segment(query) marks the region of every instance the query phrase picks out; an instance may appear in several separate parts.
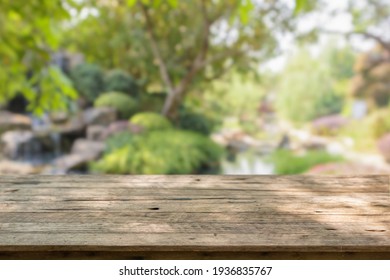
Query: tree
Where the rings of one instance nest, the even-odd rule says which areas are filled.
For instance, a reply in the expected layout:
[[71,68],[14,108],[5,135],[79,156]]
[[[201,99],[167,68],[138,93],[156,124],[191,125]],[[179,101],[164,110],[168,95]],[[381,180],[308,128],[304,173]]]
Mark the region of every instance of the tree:
[[352,19],[352,31],[341,33],[337,31],[320,27],[319,30],[328,33],[334,33],[344,35],[347,37],[362,37],[366,39],[372,40],[385,51],[390,54],[390,35],[387,31],[390,25],[390,6],[387,0],[365,0],[361,1],[349,0],[345,10],[340,12],[350,14]]
[[301,49],[298,54],[292,57],[288,62],[286,67],[279,77],[278,87],[276,88],[277,106],[281,115],[296,123],[301,123],[312,120],[319,117],[340,112],[343,106],[343,102],[347,92],[348,81],[353,74],[354,54],[349,48],[339,49],[329,44],[320,54],[318,57],[313,57],[306,49]]
[[66,7],[72,4],[71,0],[67,1],[38,0],[24,1],[2,0],[0,3],[0,35],[2,42],[0,45],[0,103],[4,103],[18,93],[22,93],[26,97],[30,104],[30,109],[39,114],[46,110],[53,109],[63,109],[67,106],[65,102],[67,98],[75,98],[76,95],[69,82],[59,70],[49,65],[50,57],[50,52],[56,48],[58,44],[57,29],[57,23],[68,18],[68,13]]
[[[96,9],[97,13],[92,13],[67,32],[71,35],[65,45],[73,47],[87,54],[90,61],[102,63],[108,67],[124,68],[140,79],[147,77],[150,85],[161,85],[167,94],[162,113],[174,120],[177,116],[178,108],[195,84],[199,87],[208,82],[221,77],[227,72],[233,69],[241,73],[250,71],[258,67],[258,63],[272,56],[278,51],[275,37],[280,32],[291,30],[295,20],[292,16],[293,11],[286,6],[284,2],[279,0],[259,2],[248,0],[237,0],[215,1],[208,0],[168,1],[126,1],[114,0],[109,2],[97,1],[89,1],[90,9]],[[298,10],[308,7],[305,1],[298,1],[302,3]]]
[[[264,44],[266,38],[273,38],[265,21],[274,22],[274,27],[290,18],[290,14],[281,1],[253,2],[249,0],[208,1],[148,0],[115,0],[111,1],[91,0],[38,0],[24,1],[2,0],[0,4],[0,34],[2,41],[0,48],[0,103],[4,103],[18,93],[22,93],[30,103],[30,109],[38,113],[48,110],[64,109],[67,100],[74,98],[76,94],[69,81],[59,70],[49,64],[51,53],[58,48],[60,30],[64,23],[82,38],[83,23],[96,23],[96,18],[110,20],[98,22],[103,24],[84,26],[97,31],[102,27],[105,41],[95,45],[95,49],[112,44],[114,52],[100,52],[98,56],[86,54],[96,58],[113,55],[112,65],[120,64],[124,56],[115,54],[115,52],[133,52],[133,56],[139,58],[134,68],[140,69],[139,74],[151,69],[150,65],[158,64],[168,96],[164,111],[168,116],[173,113],[194,81],[207,77],[220,76],[230,68],[246,69],[248,62],[244,57],[258,55],[263,57],[272,52],[273,44]],[[70,20],[69,12],[75,9],[97,13],[95,19],[89,18],[81,22],[74,19]],[[117,43],[110,38],[119,33],[132,40],[129,46],[126,39],[123,49],[116,48]],[[191,39],[184,44],[164,44],[166,34],[170,39],[175,36],[183,39],[183,33]],[[215,37],[215,29],[228,28],[231,36],[225,40]],[[296,13],[303,11],[309,7],[307,0],[297,0]],[[110,34],[105,28],[107,23],[107,27],[120,26],[122,30],[112,29]],[[172,59],[173,46],[175,52],[188,53],[184,55],[177,55]],[[177,19],[186,24],[176,24]],[[96,43],[96,32],[92,41]],[[194,25],[188,24],[195,19]],[[139,62],[144,58],[144,64]],[[149,72],[153,76],[153,70]]]
[[389,105],[390,97],[390,54],[382,45],[378,45],[377,47],[370,51],[359,55],[355,63],[355,76],[351,79],[350,86],[350,92],[353,97],[363,98],[367,100],[369,105],[373,109],[380,107],[386,107]]

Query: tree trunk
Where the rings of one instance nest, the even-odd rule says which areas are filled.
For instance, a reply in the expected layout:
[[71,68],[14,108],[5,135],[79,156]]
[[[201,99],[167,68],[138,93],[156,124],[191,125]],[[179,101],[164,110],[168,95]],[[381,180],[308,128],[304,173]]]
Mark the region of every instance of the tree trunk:
[[172,90],[168,95],[165,100],[162,112],[162,114],[168,118],[173,121],[176,121],[178,117],[178,111],[182,101],[183,92],[181,91],[176,90]]

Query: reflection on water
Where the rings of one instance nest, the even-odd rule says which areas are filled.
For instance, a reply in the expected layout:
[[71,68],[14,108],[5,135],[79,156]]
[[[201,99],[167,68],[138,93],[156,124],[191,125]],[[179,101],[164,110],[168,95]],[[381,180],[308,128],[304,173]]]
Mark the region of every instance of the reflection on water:
[[274,174],[274,168],[273,164],[266,161],[265,159],[265,155],[262,155],[252,150],[246,150],[248,151],[238,153],[234,156],[230,156],[222,161],[222,174],[239,175],[251,175],[260,174],[264,175],[269,174]]

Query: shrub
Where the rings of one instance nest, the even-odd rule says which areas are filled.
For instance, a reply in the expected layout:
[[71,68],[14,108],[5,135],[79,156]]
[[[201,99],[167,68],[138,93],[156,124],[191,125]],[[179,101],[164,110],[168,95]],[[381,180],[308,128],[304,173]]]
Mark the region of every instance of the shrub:
[[379,138],[388,132],[390,132],[390,110],[388,109],[382,109],[374,112],[368,117],[368,127],[369,125],[371,131],[371,135],[374,139],[378,139]]
[[298,124],[313,120],[323,116],[337,114],[341,112],[345,99],[345,87],[349,84],[346,82],[352,75],[352,70],[353,56],[350,49],[338,49],[333,47],[323,51],[318,57],[314,57],[307,51],[300,52],[289,61],[284,70],[279,77],[280,81],[276,89],[276,106],[280,115]]
[[180,128],[186,130],[190,130],[198,132],[205,135],[210,135],[212,131],[214,125],[213,121],[202,114],[196,112],[188,108],[182,108],[179,112],[179,117],[177,125]]
[[72,69],[70,75],[76,89],[82,97],[86,98],[87,101],[92,101],[99,96],[100,93],[104,91],[104,86],[103,73],[102,69],[98,66],[94,64],[88,64],[86,63],[78,65]]
[[216,170],[223,152],[222,148],[209,139],[209,138],[195,132],[170,129],[172,130],[160,130],[140,135],[132,135],[128,133],[122,133],[117,135],[108,141],[108,150],[104,157],[98,162],[91,167],[97,171],[106,173],[121,174],[185,174],[198,173],[203,171],[212,169]]
[[165,102],[166,94],[165,92],[153,92],[151,93],[143,93],[140,97],[140,109],[141,111],[145,111],[159,113],[161,112]]
[[319,164],[331,162],[337,162],[342,160],[342,157],[328,154],[327,152],[323,151],[309,151],[302,155],[297,155],[292,152],[288,150],[277,150],[271,154],[271,156],[267,159],[275,165],[275,172],[280,175],[287,174],[299,174],[309,170],[312,167]]
[[113,70],[108,73],[105,79],[105,90],[109,92],[112,91],[121,92],[129,94],[133,97],[137,98],[139,93],[139,89],[137,84],[134,78],[126,72],[118,69],[114,70]]
[[349,122],[347,126],[343,127],[340,131],[339,136],[352,140],[354,149],[360,152],[371,153],[375,152],[375,140],[372,134],[372,129],[369,124],[367,118],[362,120],[353,120]]
[[325,116],[317,119],[312,122],[312,129],[311,127],[312,132],[318,135],[327,136],[333,136],[337,134],[348,122],[343,116],[339,115],[328,115],[330,116]]
[[132,115],[133,115],[137,108],[137,102],[131,97],[123,93],[119,92],[108,92],[110,93],[105,93],[101,95],[98,99],[96,99],[94,103],[95,107],[110,107],[115,109],[119,114],[121,118],[127,119]]
[[123,131],[125,132],[120,132],[110,137],[106,140],[106,151],[105,149],[106,154],[108,154],[125,146],[131,144],[133,140],[135,135],[133,134],[129,131]]
[[172,125],[167,118],[159,114],[151,112],[141,112],[143,113],[138,113],[131,118],[130,121],[133,124],[138,125],[142,127],[147,131],[158,130],[163,130],[172,128]]

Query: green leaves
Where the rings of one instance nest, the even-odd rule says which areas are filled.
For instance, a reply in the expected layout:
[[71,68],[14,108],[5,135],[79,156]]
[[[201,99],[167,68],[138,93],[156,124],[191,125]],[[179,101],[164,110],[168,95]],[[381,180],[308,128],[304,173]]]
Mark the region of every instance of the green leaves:
[[30,105],[28,109],[32,111],[34,114],[39,115],[49,111],[67,111],[71,101],[77,98],[77,92],[73,88],[71,81],[56,67],[50,66],[34,79],[31,81],[39,81],[39,87],[34,87],[30,80],[29,86],[25,87],[22,92],[25,93]]
[[127,4],[129,7],[133,7],[137,2],[137,0],[127,0]]
[[250,0],[241,0],[241,2],[238,11],[238,15],[240,19],[243,24],[247,24],[249,21],[249,13],[253,10],[254,6],[252,1]]
[[[141,3],[145,5],[149,5],[156,8],[157,7],[158,7],[165,2],[167,2],[171,8],[177,8],[179,1],[180,0],[140,0]],[[130,8],[136,5],[138,1],[139,0],[127,0],[126,2],[128,7],[130,7]]]
[[295,0],[295,5],[294,14],[296,15],[302,11],[306,10],[308,8],[309,0]]
[[220,159],[223,154],[223,149],[207,137],[197,133],[174,129],[169,130],[154,130],[140,135],[136,135],[126,132],[117,134],[108,140],[108,150],[102,159],[92,166],[94,169],[103,173],[124,174],[191,174],[212,169],[218,167]]
[[[27,2],[21,1],[0,1],[0,37],[2,41],[0,48],[0,62],[2,66],[0,70],[0,102],[5,102],[19,92],[23,94],[30,102],[29,109],[37,114],[41,114],[46,110],[66,110],[69,100],[75,99],[77,95],[70,82],[61,72],[58,68],[48,66],[50,58],[50,52],[58,48],[59,40],[57,25],[69,18],[68,10],[64,8],[65,1],[69,8],[74,6],[73,0],[54,1],[50,0],[31,0]],[[31,74],[33,78],[27,78],[27,73]]]

